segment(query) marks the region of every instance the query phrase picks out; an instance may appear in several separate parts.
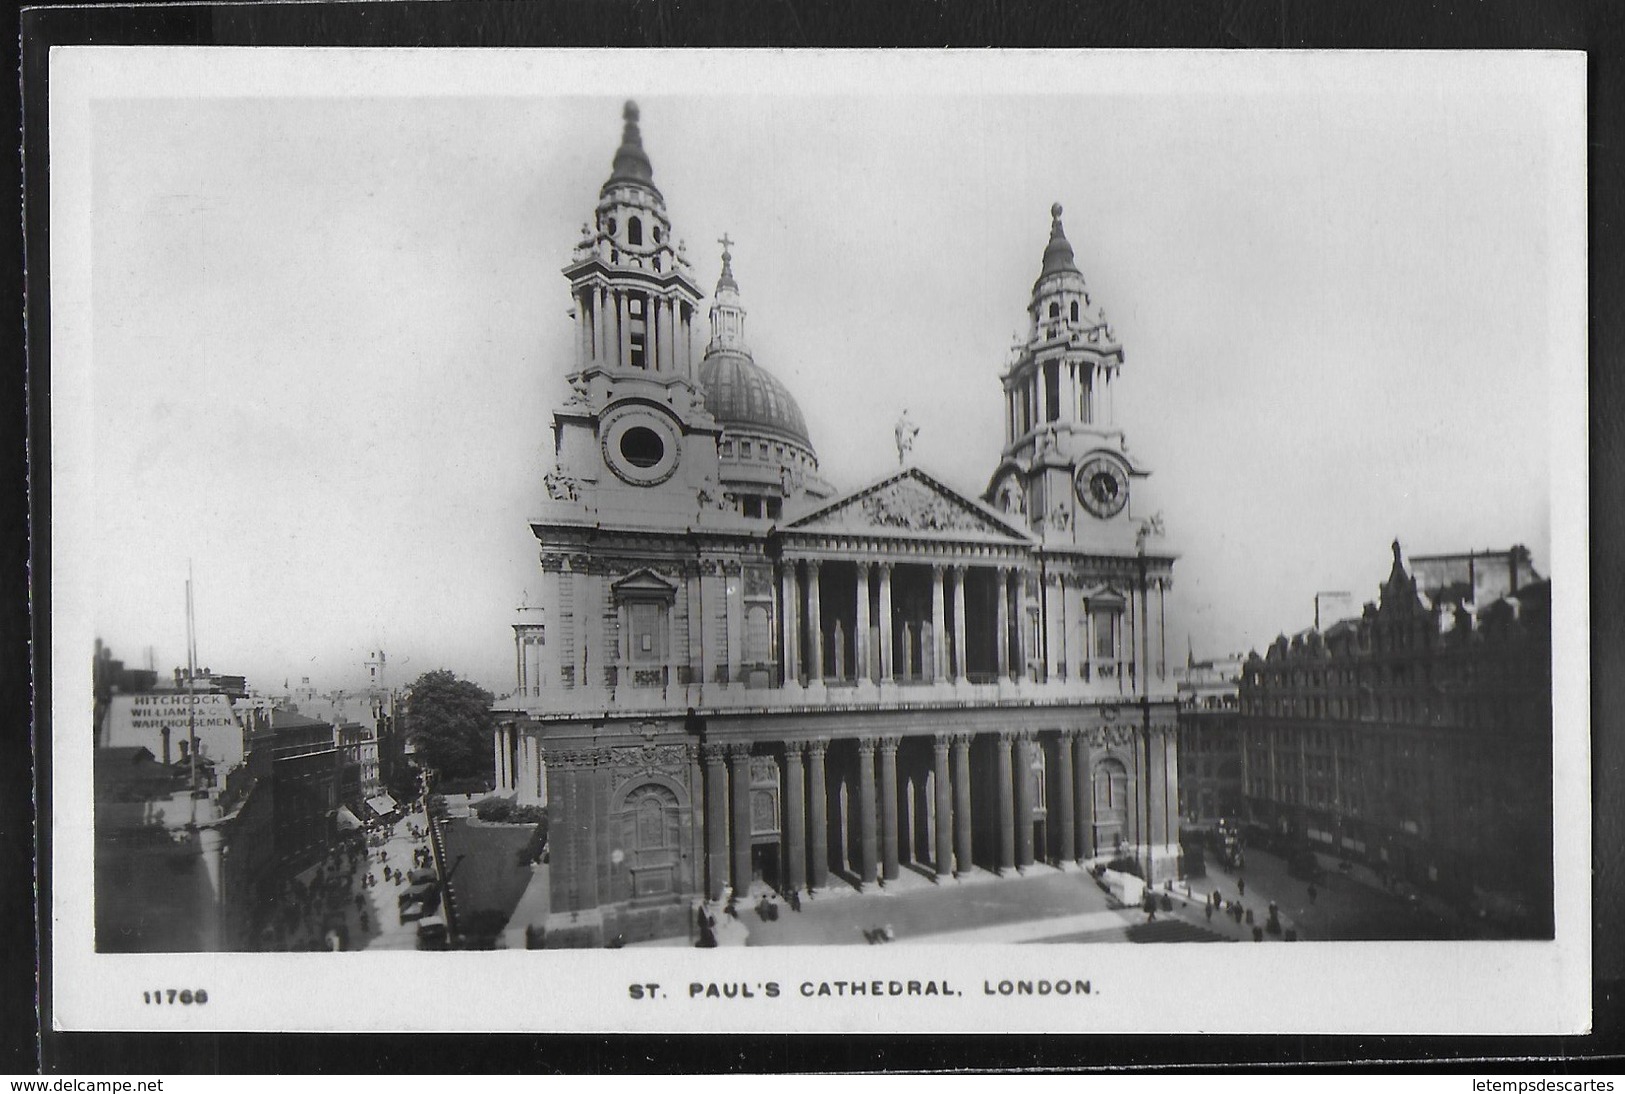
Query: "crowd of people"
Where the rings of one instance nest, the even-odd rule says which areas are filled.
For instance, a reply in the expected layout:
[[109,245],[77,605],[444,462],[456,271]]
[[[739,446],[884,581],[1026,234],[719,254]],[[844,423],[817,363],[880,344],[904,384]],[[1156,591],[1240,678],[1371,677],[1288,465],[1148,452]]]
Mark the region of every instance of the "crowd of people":
[[[382,821],[364,831],[353,831],[317,865],[283,881],[272,897],[258,935],[260,950],[289,952],[355,949],[385,926],[383,916],[393,914],[394,900],[368,899],[369,891],[382,887],[400,888],[408,884],[408,869],[429,869],[434,865],[425,827],[409,819],[399,822]],[[390,859],[389,845],[403,825],[413,844],[410,859]]]

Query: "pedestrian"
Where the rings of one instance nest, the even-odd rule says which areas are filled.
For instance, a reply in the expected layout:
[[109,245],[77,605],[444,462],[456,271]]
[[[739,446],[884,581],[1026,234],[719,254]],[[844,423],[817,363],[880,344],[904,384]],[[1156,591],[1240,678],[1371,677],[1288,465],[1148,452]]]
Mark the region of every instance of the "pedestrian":
[[1244,896],[1245,894],[1245,879],[1242,875],[1237,877],[1238,894]]
[[1205,907],[1206,921],[1211,922],[1213,915],[1213,906],[1211,902],[1208,902]]
[[798,890],[791,890],[788,898],[791,909],[798,914],[801,910],[801,902]]

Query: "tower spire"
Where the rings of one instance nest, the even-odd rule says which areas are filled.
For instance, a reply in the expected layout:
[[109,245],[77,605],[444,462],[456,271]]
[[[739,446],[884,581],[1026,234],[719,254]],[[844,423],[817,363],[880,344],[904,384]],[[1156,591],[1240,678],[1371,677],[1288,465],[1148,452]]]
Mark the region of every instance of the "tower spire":
[[627,100],[623,109],[624,124],[622,141],[615,154],[612,166],[612,172],[603,189],[607,190],[617,183],[634,183],[654,188],[651,163],[643,147],[638,123],[639,109],[635,101]]
[[731,246],[735,243],[726,232],[717,241],[723,248],[721,255],[722,265],[711,308],[711,339],[706,352],[729,349],[749,355],[743,336],[745,312],[741,302],[739,287],[731,268]]
[[1040,280],[1053,274],[1064,272],[1079,273],[1072,247],[1065,234],[1062,219],[1063,207],[1059,202],[1051,205],[1052,222],[1050,239],[1044,253]]

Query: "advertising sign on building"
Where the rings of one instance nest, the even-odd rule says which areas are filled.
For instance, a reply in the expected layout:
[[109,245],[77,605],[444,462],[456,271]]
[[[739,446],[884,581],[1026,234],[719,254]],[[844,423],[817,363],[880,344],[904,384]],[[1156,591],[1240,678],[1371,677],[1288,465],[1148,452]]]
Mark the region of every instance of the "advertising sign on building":
[[243,730],[231,706],[230,696],[216,694],[150,693],[114,696],[108,712],[102,745],[107,747],[144,746],[161,762],[178,763],[188,758],[191,738],[195,734],[199,756],[213,765],[229,768],[241,763],[244,757]]

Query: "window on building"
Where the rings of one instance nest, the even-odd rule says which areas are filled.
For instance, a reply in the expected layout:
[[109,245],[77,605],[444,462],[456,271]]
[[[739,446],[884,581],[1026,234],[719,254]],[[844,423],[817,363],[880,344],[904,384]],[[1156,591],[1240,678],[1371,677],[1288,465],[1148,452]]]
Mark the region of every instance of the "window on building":
[[665,655],[664,641],[665,633],[666,605],[656,602],[634,602],[629,605],[628,617],[630,630],[628,656],[633,663],[656,664],[663,662]]
[[1112,661],[1117,660],[1117,624],[1119,613],[1115,611],[1097,609],[1090,611],[1090,621],[1094,639],[1093,655],[1097,660]]
[[1059,304],[1056,302],[1050,302],[1048,313],[1049,318],[1054,319],[1059,318],[1060,312]]
[[1080,315],[1080,309],[1078,301],[1073,301],[1070,306],[1070,320],[1075,323],[1079,321]]
[[758,497],[747,497],[742,500],[743,514],[748,517],[758,518],[762,516],[762,499]]
[[1045,422],[1052,422],[1058,420],[1060,416],[1059,362],[1052,362],[1045,363]]
[[641,245],[643,241],[642,232],[642,226],[640,218],[634,216],[629,219],[627,229],[628,244],[635,246]]

